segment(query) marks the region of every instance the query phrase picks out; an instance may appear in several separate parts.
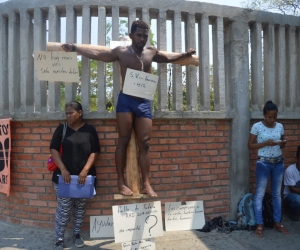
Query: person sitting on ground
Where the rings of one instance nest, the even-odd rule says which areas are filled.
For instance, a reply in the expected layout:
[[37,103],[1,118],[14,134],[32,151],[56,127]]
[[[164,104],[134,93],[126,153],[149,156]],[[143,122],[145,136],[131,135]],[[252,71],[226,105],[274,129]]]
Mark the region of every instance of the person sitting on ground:
[[281,148],[285,147],[286,141],[284,134],[284,126],[280,123],[276,122],[278,110],[277,106],[271,101],[267,101],[263,109],[264,120],[254,124],[250,132],[248,143],[248,150],[258,150],[258,159],[256,163],[256,168],[255,172],[256,178],[256,190],[254,198],[254,211],[257,225],[255,231],[255,236],[259,237],[263,237],[263,227],[262,204],[268,182],[269,177],[271,177],[272,189],[274,228],[278,231],[284,234],[289,234],[288,230],[280,223],[282,215],[281,206],[281,189],[284,170],[284,166]]
[[[141,170],[142,180],[142,184],[141,193],[146,194],[152,197],[158,197],[150,185],[150,170],[149,145],[152,129],[152,117],[150,100],[126,94],[121,90],[118,97],[118,102],[116,108],[117,124],[119,136],[115,154],[116,167],[118,178],[118,189],[121,194],[127,196],[133,195],[133,192],[125,184],[124,171],[125,171],[127,156],[127,149],[131,136],[133,126],[136,134],[138,149],[139,147],[138,162]],[[149,35],[150,26],[142,20],[137,20],[132,23],[129,36],[132,41],[131,45],[126,47],[120,46],[112,49],[108,48],[105,50],[67,43],[63,44],[62,48],[67,52],[75,51],[88,58],[105,62],[119,62],[122,80],[122,84],[124,84],[127,69],[131,69],[147,73],[151,73],[151,66],[152,62],[163,63],[169,63],[174,62],[182,58],[190,57],[197,52],[192,47],[186,53],[171,53],[166,55],[153,46],[146,46]]]
[[290,219],[295,221],[299,221],[300,203],[300,146],[298,146],[296,154],[296,163],[293,164],[289,166],[288,167],[285,171],[284,176],[284,186],[285,184],[284,191],[284,202],[287,204],[288,208],[289,217]]

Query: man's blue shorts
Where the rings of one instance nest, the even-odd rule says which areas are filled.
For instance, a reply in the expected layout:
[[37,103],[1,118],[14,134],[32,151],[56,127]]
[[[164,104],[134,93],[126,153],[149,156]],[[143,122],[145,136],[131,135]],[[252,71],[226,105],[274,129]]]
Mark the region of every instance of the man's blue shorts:
[[118,98],[118,102],[116,108],[116,112],[129,112],[134,114],[134,116],[141,118],[147,118],[152,119],[150,100],[136,97],[125,94],[122,92],[120,92]]

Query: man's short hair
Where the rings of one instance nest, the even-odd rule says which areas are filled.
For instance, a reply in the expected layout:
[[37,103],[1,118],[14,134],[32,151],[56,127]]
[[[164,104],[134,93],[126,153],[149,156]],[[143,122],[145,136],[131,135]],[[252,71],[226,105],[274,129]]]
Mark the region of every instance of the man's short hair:
[[131,33],[133,34],[136,30],[138,27],[144,29],[149,30],[149,25],[145,22],[141,20],[135,20],[137,21],[133,21],[131,27]]
[[296,155],[297,159],[300,155],[300,144],[297,149]]

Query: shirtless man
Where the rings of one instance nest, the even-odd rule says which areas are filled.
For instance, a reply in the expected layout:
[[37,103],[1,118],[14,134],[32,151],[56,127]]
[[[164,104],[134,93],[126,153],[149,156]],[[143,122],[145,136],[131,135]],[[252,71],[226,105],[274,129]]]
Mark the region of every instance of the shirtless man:
[[[149,100],[132,96],[125,94],[121,91],[119,95],[116,110],[117,122],[119,138],[115,154],[116,167],[118,178],[118,189],[122,195],[129,196],[134,193],[125,185],[124,172],[126,165],[127,147],[130,141],[132,128],[134,125],[139,151],[138,162],[141,169],[142,179],[142,188],[141,193],[146,194],[152,197],[157,197],[150,184],[149,176],[150,172],[150,162],[148,154],[152,128],[152,117],[150,104]],[[67,43],[61,46],[66,51],[77,51],[78,53],[91,59],[100,60],[104,62],[112,62],[117,61],[119,62],[123,85],[127,68],[151,73],[151,62],[164,63],[170,63],[185,57],[189,57],[196,53],[195,49],[190,49],[184,53],[170,53],[166,55],[162,53],[152,46],[145,47],[149,36],[149,28],[148,24],[140,20],[132,22],[131,31],[129,35],[133,45],[125,47],[120,46],[113,49],[109,49],[104,51],[96,48],[83,48],[79,45]]]

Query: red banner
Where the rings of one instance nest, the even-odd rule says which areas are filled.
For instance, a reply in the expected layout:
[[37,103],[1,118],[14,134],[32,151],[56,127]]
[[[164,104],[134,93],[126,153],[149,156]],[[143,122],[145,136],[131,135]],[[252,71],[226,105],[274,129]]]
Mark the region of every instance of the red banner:
[[11,144],[11,134],[10,123],[10,119],[3,119],[1,120],[0,121],[0,192],[4,193],[8,196],[10,192],[10,164]]

